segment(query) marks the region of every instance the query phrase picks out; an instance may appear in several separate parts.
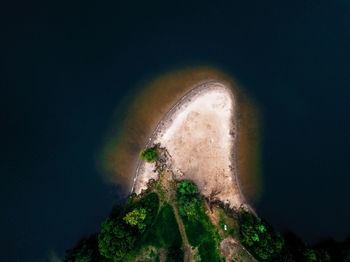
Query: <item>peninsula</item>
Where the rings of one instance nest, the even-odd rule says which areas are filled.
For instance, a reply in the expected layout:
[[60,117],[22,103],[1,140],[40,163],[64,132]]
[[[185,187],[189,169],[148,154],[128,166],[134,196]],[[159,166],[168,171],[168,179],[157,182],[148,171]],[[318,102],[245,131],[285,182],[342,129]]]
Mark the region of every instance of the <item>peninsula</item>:
[[[169,157],[164,159],[163,168],[168,170],[172,173],[175,180],[190,180],[196,184],[200,193],[205,196],[217,200],[234,208],[238,208],[246,203],[240,189],[236,157],[236,146],[238,137],[237,108],[235,97],[231,88],[222,82],[216,81],[210,81],[196,87],[182,97],[166,114],[160,121],[147,142],[146,147],[158,146],[167,150]],[[151,179],[157,180],[159,175],[155,167],[155,162],[151,163],[140,160],[137,167],[133,191],[138,194],[147,188],[147,182]]]
[[101,231],[78,243],[74,249],[68,250],[63,262],[84,261],[116,262],[120,261],[135,262],[176,262],[197,262],[201,261],[214,262],[230,261],[254,262],[259,261],[278,262],[311,261],[330,262],[330,257],[326,251],[321,249],[313,249],[306,243],[296,238],[285,238],[264,220],[258,217],[254,211],[247,203],[241,190],[237,154],[237,146],[239,138],[238,105],[234,90],[225,82],[211,80],[200,84],[181,97],[167,112],[158,123],[140,153],[131,194],[123,207],[115,206],[108,218],[103,222]]

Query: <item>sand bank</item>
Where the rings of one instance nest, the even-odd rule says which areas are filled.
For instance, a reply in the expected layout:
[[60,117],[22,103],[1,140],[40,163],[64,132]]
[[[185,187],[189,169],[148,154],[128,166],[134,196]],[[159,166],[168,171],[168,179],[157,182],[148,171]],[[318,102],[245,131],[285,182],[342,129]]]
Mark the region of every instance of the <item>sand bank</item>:
[[[240,187],[236,156],[236,150],[238,137],[237,114],[237,107],[233,90],[228,86],[218,81],[210,81],[196,87],[179,99],[163,117],[154,130],[146,145],[148,147],[158,144],[166,148],[171,156],[169,167],[172,171],[175,179],[180,180],[187,179],[196,183],[201,194],[227,203],[232,207],[238,207],[245,203]],[[134,181],[133,191],[138,194],[147,187],[147,182],[151,179],[157,179],[158,175],[154,170],[154,165],[139,160]]]

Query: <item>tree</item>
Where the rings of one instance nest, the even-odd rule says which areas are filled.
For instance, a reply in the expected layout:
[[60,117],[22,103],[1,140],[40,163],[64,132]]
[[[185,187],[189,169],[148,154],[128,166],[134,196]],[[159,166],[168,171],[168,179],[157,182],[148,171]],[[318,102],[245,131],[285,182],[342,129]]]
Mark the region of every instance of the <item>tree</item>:
[[[336,243],[331,240],[326,240],[326,242],[321,242],[320,245],[322,246],[316,246],[316,248],[312,248],[308,243],[304,241],[294,233],[290,232],[284,233],[284,237],[287,249],[289,250],[295,259],[295,261],[306,262],[310,262],[314,261],[321,262],[339,261],[344,262],[345,260],[340,257],[340,252],[333,253],[334,243]],[[330,248],[333,254],[331,258],[330,254],[325,247]],[[326,246],[323,245],[327,242]]]
[[312,248],[308,248],[304,250],[303,251],[303,255],[305,259],[305,261],[311,262],[313,261],[317,261],[317,255],[315,251],[316,250],[310,249]]
[[60,261],[65,262],[91,262],[93,258],[93,250],[88,248],[84,240],[81,244],[80,242],[79,245],[72,250],[67,251],[67,253],[64,259]]
[[278,232],[274,231],[270,226],[260,219],[242,209],[240,215],[240,230],[239,239],[242,244],[249,250],[259,259],[265,261],[277,261],[277,258],[281,256],[284,248],[284,241]]
[[185,216],[186,216],[189,218],[194,218],[197,216],[198,210],[201,206],[201,199],[197,196],[187,197],[181,196],[178,201],[179,203],[179,211],[180,215]]
[[177,192],[179,208],[179,212],[181,216],[186,216],[190,219],[192,219],[196,218],[198,213],[198,209],[202,207],[202,202],[201,198],[197,195],[198,191],[197,188],[192,182],[184,180],[184,181],[179,182],[177,185],[178,189]]
[[113,259],[115,261],[120,261],[134,246],[135,242],[137,238],[135,232],[133,232],[132,228],[128,228],[123,221],[113,220],[107,217],[107,220],[102,223],[102,229],[98,237],[98,244],[99,250],[102,255],[107,258]]
[[122,260],[133,248],[137,239],[139,239],[143,232],[139,230],[139,227],[143,228],[151,224],[158,210],[159,204],[159,200],[157,194],[151,193],[137,201],[131,199],[126,203],[124,209],[121,211],[118,207],[102,224],[102,229],[98,236],[98,247],[101,254],[102,255],[107,258],[112,259],[117,262]]
[[154,162],[158,157],[158,153],[155,148],[151,148],[143,150],[142,150],[140,154],[140,158],[147,161],[148,162]]
[[197,192],[198,192],[196,187],[192,182],[185,180],[180,182],[177,185],[178,189],[178,193],[180,193],[180,195],[185,195],[189,196],[197,194]]
[[106,262],[111,260],[108,260],[99,253],[98,244],[98,234],[94,234],[87,237],[89,238],[84,238],[79,241],[73,249],[67,250],[64,259],[60,260],[60,262]]
[[146,225],[145,226],[144,221],[146,217],[146,210],[143,208],[138,208],[140,209],[135,209],[132,211],[126,214],[126,215],[123,219],[126,223],[132,226],[137,226],[140,230],[144,229]]

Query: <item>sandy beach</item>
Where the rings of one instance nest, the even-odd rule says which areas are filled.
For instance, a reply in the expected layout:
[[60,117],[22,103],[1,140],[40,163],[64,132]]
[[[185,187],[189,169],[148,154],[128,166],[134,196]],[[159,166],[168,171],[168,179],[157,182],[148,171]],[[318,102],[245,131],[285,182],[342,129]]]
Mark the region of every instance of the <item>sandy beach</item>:
[[[174,104],[157,125],[144,147],[151,147],[156,144],[166,149],[171,157],[166,168],[170,169],[175,180],[190,180],[196,183],[201,194],[214,200],[218,200],[235,208],[247,204],[241,192],[237,166],[236,153],[238,136],[237,115],[237,107],[233,90],[225,84],[218,81],[210,81],[196,87],[186,94]],[[151,179],[158,179],[154,164],[139,160],[137,167],[132,191],[138,194],[147,187],[147,182]]]

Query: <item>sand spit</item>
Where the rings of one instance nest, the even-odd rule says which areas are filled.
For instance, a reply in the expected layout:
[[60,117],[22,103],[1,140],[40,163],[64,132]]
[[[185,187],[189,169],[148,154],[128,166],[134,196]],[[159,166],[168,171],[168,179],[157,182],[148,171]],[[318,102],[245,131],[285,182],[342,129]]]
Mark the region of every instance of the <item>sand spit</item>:
[[[237,208],[246,203],[240,189],[236,156],[236,151],[238,135],[237,116],[237,107],[233,90],[228,86],[218,81],[210,81],[193,89],[181,98],[165,115],[158,124],[145,146],[149,147],[158,144],[162,147],[166,148],[171,157],[167,164],[167,168],[171,170],[176,180],[190,180],[197,184],[200,193],[212,199],[216,199],[228,204],[233,208]],[[155,170],[154,164],[150,164],[139,160],[134,181],[133,191],[138,194],[147,187],[147,182],[151,179],[157,179],[158,175]]]

